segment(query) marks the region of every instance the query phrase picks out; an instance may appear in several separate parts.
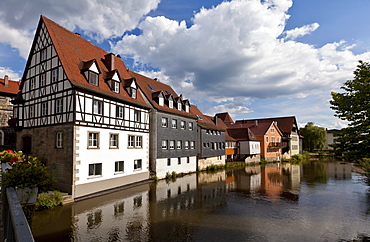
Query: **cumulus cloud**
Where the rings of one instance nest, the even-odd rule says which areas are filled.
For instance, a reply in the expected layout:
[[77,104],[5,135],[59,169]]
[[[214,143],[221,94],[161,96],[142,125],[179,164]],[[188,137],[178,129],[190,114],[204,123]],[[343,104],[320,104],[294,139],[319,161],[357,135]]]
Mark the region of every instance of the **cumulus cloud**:
[[108,38],[112,38],[122,36],[124,32],[135,28],[142,17],[157,7],[160,0],[127,0],[123,1],[117,0],[107,0],[103,1],[95,0],[81,0],[77,1],[71,0],[58,1],[44,0],[27,1],[19,0],[14,0],[10,1],[0,1],[0,28],[3,32],[0,36],[0,43],[5,43],[19,50],[21,56],[26,58],[32,41],[36,24],[40,15],[45,15],[70,30],[74,30],[77,27],[82,30],[85,34],[98,41],[101,41]]
[[298,37],[309,34],[318,28],[319,24],[315,23],[291,30],[284,30],[289,16],[287,12],[292,5],[292,0],[278,0],[262,1],[258,0],[240,1],[235,0],[228,2],[223,2],[217,6],[210,9],[202,9],[194,15],[191,26],[187,27],[185,23],[168,19],[162,16],[158,17],[148,17],[138,26],[141,31],[141,35],[126,35],[116,44],[112,46],[113,51],[127,57],[131,57],[137,62],[144,63],[160,70],[162,74],[168,77],[169,84],[176,86],[192,75],[191,86],[182,88],[194,89],[199,92],[192,92],[192,99],[242,97],[266,98],[287,97],[303,97],[319,92],[327,92],[338,87],[347,79],[351,77],[359,59],[367,59],[370,54],[355,55],[348,47],[345,42],[330,43],[320,48],[294,40]]
[[18,81],[20,78],[19,74],[10,69],[11,68],[0,67],[0,78],[4,78],[5,75],[7,75],[9,79],[14,81]]

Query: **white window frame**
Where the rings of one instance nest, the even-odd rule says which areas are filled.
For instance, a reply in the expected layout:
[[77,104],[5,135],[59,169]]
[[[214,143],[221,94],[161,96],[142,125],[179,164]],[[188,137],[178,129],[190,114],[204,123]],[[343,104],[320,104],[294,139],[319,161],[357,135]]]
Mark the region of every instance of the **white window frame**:
[[59,98],[55,100],[55,113],[62,113],[63,111],[63,98]]
[[193,122],[189,122],[188,124],[189,130],[193,130]]
[[191,141],[190,144],[190,149],[195,149],[195,141]]
[[99,132],[88,132],[88,148],[91,149],[98,149],[99,147]]
[[102,176],[102,163],[92,163],[94,164],[89,164],[89,166],[88,173],[89,177],[98,177]]
[[167,149],[168,147],[168,141],[166,140],[162,140],[162,149]]
[[135,139],[135,148],[142,148],[142,136],[136,136]]
[[164,127],[168,127],[168,118],[164,117],[162,117],[162,121],[161,126]]
[[124,107],[122,106],[117,106],[116,111],[116,117],[122,119],[124,118]]
[[54,83],[58,81],[59,77],[59,75],[58,68],[54,69],[52,71],[52,77],[51,82]]
[[124,173],[124,161],[115,161],[115,174],[120,173]]
[[135,159],[134,162],[134,170],[141,170],[142,168],[142,159]]
[[186,125],[185,121],[181,120],[180,123],[180,125],[181,129],[185,130]]
[[141,112],[138,110],[134,110],[134,121],[137,122],[141,122]]
[[171,126],[173,129],[177,129],[177,120],[176,119],[172,119],[171,122]]
[[177,109],[180,111],[182,111],[182,104],[181,103],[177,103]]
[[176,149],[182,149],[182,141],[181,140],[177,140],[176,143]]
[[128,135],[128,148],[134,148],[135,146],[135,136],[133,135]]
[[89,70],[87,71],[88,81],[89,83],[95,86],[99,86],[99,73],[94,72],[94,71]]
[[109,148],[118,148],[119,146],[118,147],[119,143],[119,134],[115,133],[111,133],[110,136],[109,144]]
[[185,146],[184,147],[185,149],[189,149],[189,141],[185,141]]
[[104,114],[103,113],[103,101],[94,99],[93,102],[93,114],[100,115]]
[[171,108],[173,108],[173,101],[171,100],[169,100],[169,108],[173,109]]
[[41,116],[47,116],[48,114],[48,102],[46,101],[44,102],[42,102],[41,105]]
[[112,91],[116,93],[120,93],[120,89],[119,86],[120,88],[119,84],[121,84],[117,81],[112,80]]
[[34,77],[33,76],[30,80],[30,90],[32,90],[36,89],[36,78]]

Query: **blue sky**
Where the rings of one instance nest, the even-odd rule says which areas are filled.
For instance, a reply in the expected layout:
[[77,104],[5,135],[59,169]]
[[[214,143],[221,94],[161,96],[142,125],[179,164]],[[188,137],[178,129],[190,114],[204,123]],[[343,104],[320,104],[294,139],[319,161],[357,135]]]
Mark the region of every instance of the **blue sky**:
[[338,91],[346,80],[352,79],[358,60],[370,61],[370,35],[368,31],[370,1],[364,0],[239,0],[232,1],[210,0],[124,0],[120,1],[110,0],[67,0],[63,1],[39,0],[25,2],[21,0],[2,0],[0,6],[0,76],[9,75],[11,79],[17,80],[21,77],[39,18],[42,14],[70,30],[81,33],[83,37],[106,50],[122,56],[127,66],[131,69],[168,84],[198,107],[204,114],[213,115],[218,112],[229,112],[234,119],[246,119],[287,116],[296,116],[299,124],[303,127],[308,121],[329,129],[345,127],[346,123],[335,117],[329,103],[331,91]]

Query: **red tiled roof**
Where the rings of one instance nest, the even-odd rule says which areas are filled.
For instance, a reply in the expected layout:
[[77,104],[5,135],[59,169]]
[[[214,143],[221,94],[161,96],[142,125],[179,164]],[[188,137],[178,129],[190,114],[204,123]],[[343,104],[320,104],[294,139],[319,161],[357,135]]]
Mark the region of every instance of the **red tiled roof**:
[[207,116],[209,115],[204,115],[195,105],[191,105],[190,110],[190,112],[197,116],[199,116],[203,118],[201,119],[198,118],[197,122],[200,127],[207,129],[213,130],[226,131],[226,129],[222,127],[215,124],[212,120],[213,117]]
[[224,112],[226,113],[217,113],[216,116],[222,120],[225,124],[230,124],[234,123],[233,119],[231,117],[228,112]]
[[256,126],[254,122],[246,122],[244,123],[237,123],[229,125],[226,126],[228,126],[228,130],[231,129],[243,129],[248,128],[256,135],[265,135],[272,123],[273,122],[259,122]]
[[[63,67],[65,74],[72,85],[80,89],[95,93],[104,96],[121,100],[136,105],[144,107],[149,107],[142,96],[138,92],[136,99],[130,97],[123,87],[123,82],[120,86],[120,93],[114,93],[104,79],[111,70],[106,67],[105,60],[105,55],[109,54],[108,52],[96,46],[74,33],[73,33],[45,17],[41,16],[38,30],[40,30],[42,22],[44,23],[56,52]],[[93,61],[94,59],[101,73],[99,76],[99,87],[88,83],[81,71],[83,68],[85,63]],[[121,58],[114,56],[114,70],[116,69],[123,81],[132,78]],[[32,49],[34,48],[35,44],[34,41]]]
[[[186,112],[183,107],[181,111],[177,109],[175,99],[179,97],[176,92],[172,88],[172,87],[168,85],[142,75],[133,71],[129,71],[129,74],[134,77],[140,89],[143,93],[147,99],[155,109],[165,112],[175,114],[192,118],[196,118],[194,114]],[[167,104],[160,106],[157,101],[153,99],[153,92],[157,96],[161,90],[165,97],[171,94],[174,99],[174,108],[169,108]]]
[[251,130],[251,129],[244,127],[238,128],[232,128],[227,130],[228,134],[236,140],[243,141],[259,141],[255,136],[255,135]]
[[294,123],[298,129],[295,116],[289,116],[287,117],[281,117],[269,118],[255,119],[243,120],[238,120],[235,122],[236,124],[247,123],[253,123],[257,120],[258,123],[263,123],[265,122],[270,123],[274,121],[278,122],[277,123],[277,125],[281,131],[287,134],[291,134]]
[[0,93],[2,96],[15,97],[19,91],[20,82],[16,81],[8,80],[8,85],[6,88],[5,83],[5,79],[0,78]]

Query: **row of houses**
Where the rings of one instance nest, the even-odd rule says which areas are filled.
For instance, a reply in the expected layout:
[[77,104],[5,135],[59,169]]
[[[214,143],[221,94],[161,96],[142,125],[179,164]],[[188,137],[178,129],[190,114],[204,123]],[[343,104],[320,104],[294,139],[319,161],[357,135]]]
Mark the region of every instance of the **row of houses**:
[[45,17],[41,16],[19,88],[17,96],[13,98],[13,116],[8,122],[16,131],[16,148],[37,157],[47,164],[58,182],[55,188],[70,193],[73,199],[82,199],[98,193],[147,180],[153,175],[163,179],[170,173],[189,173],[206,168],[212,165],[224,165],[226,160],[258,161],[260,157],[269,160],[276,160],[299,152],[299,136],[297,123],[294,117],[252,120],[238,120],[234,122],[228,113],[222,113],[211,116],[205,115],[181,95],[177,94],[171,87],[157,80],[139,74],[128,69],[120,57],[107,52]]

